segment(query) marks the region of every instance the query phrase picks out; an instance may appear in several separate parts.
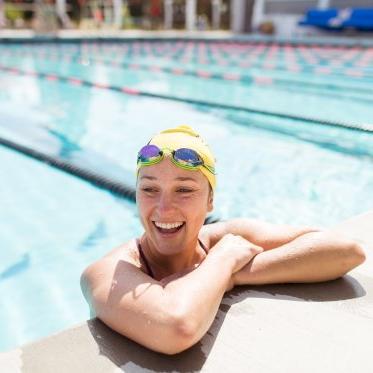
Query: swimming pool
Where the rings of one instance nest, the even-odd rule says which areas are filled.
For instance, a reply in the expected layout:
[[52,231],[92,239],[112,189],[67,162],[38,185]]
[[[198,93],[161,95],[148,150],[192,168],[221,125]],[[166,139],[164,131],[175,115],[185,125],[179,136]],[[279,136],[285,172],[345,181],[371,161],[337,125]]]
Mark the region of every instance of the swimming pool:
[[[240,43],[198,42],[136,42],[121,43],[29,43],[0,45],[0,136],[68,161],[80,157],[99,173],[108,174],[108,167],[100,167],[102,159],[129,173],[123,172],[123,182],[133,175],[135,153],[152,135],[167,126],[184,123],[194,126],[207,138],[217,156],[218,182],[214,215],[224,219],[235,216],[249,216],[277,222],[328,226],[373,207],[373,133],[369,131],[373,122],[372,96],[373,49]],[[0,146],[2,206],[0,218],[0,235],[7,248],[1,252],[0,287],[5,303],[0,312],[0,349],[7,349],[69,326],[90,317],[79,290],[79,274],[86,265],[116,245],[140,233],[134,205],[88,183]],[[359,126],[358,131],[338,126]]]

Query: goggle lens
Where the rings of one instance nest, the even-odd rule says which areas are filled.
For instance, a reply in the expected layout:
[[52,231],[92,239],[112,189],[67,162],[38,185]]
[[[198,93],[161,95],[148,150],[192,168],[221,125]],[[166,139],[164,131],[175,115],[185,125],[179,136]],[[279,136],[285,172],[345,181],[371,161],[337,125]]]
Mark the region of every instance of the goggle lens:
[[146,163],[151,162],[157,160],[161,155],[162,157],[162,152],[157,146],[153,145],[147,145],[140,149],[140,150],[138,154],[137,163],[142,162]]
[[196,167],[202,165],[203,161],[200,157],[197,152],[191,149],[185,148],[181,148],[174,151],[173,156],[175,161],[183,165],[188,166]]
[[[213,173],[214,173],[213,169],[205,165],[203,160],[195,150],[187,148],[181,148],[174,151],[170,151],[174,162],[181,167],[186,168],[195,168],[199,166],[203,166],[209,169]],[[147,165],[154,164],[160,161],[163,157],[163,151],[155,145],[150,144],[145,146],[139,151],[137,159],[137,163]]]

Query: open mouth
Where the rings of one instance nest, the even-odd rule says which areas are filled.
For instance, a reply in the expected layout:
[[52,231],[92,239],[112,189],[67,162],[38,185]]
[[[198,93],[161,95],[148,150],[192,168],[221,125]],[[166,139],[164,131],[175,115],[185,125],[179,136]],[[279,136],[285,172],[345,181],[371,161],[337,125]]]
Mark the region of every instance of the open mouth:
[[178,222],[168,223],[164,223],[153,221],[154,226],[156,227],[157,231],[163,234],[172,234],[177,232],[180,231],[185,224],[185,222]]

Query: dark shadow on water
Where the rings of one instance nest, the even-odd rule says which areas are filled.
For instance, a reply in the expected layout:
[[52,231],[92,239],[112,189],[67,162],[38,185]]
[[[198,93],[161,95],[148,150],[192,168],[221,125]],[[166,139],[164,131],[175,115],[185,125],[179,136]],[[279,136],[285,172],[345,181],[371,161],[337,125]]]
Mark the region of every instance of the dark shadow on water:
[[100,220],[94,228],[88,235],[88,236],[84,238],[83,242],[81,242],[76,248],[80,251],[85,251],[93,247],[96,243],[98,241],[106,237],[107,233],[105,223],[103,220]]
[[[237,287],[225,295],[212,325],[202,340],[189,349],[176,355],[170,356],[154,352],[113,331],[96,318],[88,321],[90,332],[99,346],[100,354],[105,356],[125,372],[142,372],[146,371],[159,372],[193,372],[200,371],[203,367],[214,344],[226,316],[233,304],[249,298],[262,298],[285,299],[290,301],[311,302],[329,302],[349,300],[362,297],[366,298],[367,292],[372,298],[373,294],[373,278],[358,275],[354,277],[346,276],[334,281],[312,284],[290,284],[255,286],[245,286]],[[364,283],[364,287],[360,284],[360,280]]]
[[25,253],[19,260],[19,261],[11,265],[7,268],[0,272],[0,280],[6,279],[17,275],[22,272],[26,271],[29,267],[31,262],[30,255],[29,253]]

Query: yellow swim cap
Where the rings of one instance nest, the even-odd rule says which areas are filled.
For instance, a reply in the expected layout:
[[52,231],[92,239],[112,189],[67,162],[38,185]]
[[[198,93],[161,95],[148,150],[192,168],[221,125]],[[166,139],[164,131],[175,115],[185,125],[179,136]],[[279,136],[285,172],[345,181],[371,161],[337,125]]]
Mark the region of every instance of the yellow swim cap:
[[[197,132],[195,132],[190,126],[182,125],[175,128],[168,129],[161,132],[150,140],[149,144],[155,145],[161,149],[166,149],[176,150],[182,148],[188,148],[196,151],[203,161],[205,165],[213,169],[215,168],[215,159],[209,147],[202,139]],[[216,175],[205,167],[199,166],[198,170],[201,171],[208,180],[213,190],[216,188]],[[138,166],[139,169],[142,166]]]

